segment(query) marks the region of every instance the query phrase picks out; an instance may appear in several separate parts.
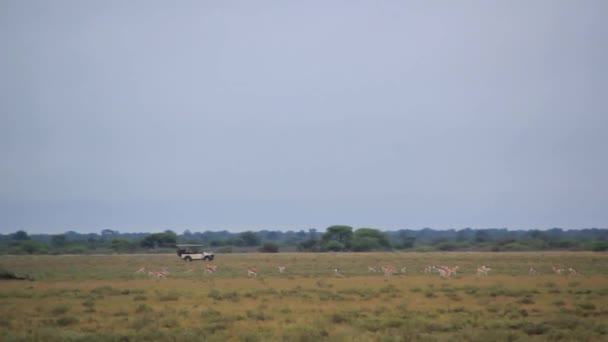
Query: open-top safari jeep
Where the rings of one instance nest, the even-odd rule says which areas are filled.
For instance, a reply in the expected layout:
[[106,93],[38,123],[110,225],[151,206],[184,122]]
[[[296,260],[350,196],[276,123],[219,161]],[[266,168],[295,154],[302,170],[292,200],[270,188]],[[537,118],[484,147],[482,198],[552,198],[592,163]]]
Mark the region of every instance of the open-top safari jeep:
[[184,244],[177,244],[177,255],[182,259],[186,261],[199,260],[205,260],[210,261],[214,259],[214,254],[211,252],[206,252],[202,250],[203,245]]

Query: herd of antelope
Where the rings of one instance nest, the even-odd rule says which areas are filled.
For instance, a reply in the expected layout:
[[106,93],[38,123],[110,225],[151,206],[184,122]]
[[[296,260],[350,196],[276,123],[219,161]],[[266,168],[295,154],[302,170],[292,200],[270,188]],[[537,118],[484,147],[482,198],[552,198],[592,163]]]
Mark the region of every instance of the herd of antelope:
[[[431,265],[422,269],[422,273],[429,274],[438,274],[440,278],[450,278],[456,275],[460,267],[458,266],[443,266]],[[399,273],[405,274],[408,267],[403,267],[398,270],[394,265],[382,265],[380,266],[368,266],[368,272],[374,273],[381,272],[386,276],[390,276]],[[144,266],[134,272],[137,274],[147,274],[150,278],[162,279],[166,278],[170,273],[167,267],[162,267],[158,270],[146,269]],[[580,274],[576,269],[571,267],[567,268],[552,266],[552,271],[557,275],[568,275],[575,276]],[[201,269],[206,274],[215,274],[218,270],[218,265],[206,264]],[[492,269],[485,264],[477,268],[476,273],[479,276],[487,276]],[[246,273],[248,277],[258,277],[258,267],[247,268]],[[540,274],[536,268],[530,267],[528,273],[531,276],[536,276]],[[338,268],[333,268],[333,274],[337,277],[343,277],[342,271]],[[276,267],[279,274],[285,273],[287,269],[286,266],[281,265]],[[184,273],[190,273],[196,270],[193,268],[188,268]]]

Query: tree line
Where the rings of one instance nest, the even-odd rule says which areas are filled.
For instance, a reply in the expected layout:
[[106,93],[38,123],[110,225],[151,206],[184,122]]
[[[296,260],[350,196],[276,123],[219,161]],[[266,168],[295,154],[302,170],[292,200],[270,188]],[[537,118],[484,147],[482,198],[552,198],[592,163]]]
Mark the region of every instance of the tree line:
[[416,230],[404,229],[392,231],[383,231],[373,228],[355,228],[345,225],[333,225],[321,232],[316,229],[293,231],[266,230],[241,232],[217,231],[192,232],[187,230],[179,234],[169,229],[161,233],[124,233],[106,228],[99,233],[90,233],[86,234],[69,231],[63,234],[30,234],[22,230],[9,234],[0,234],[0,254],[77,254],[100,253],[146,253],[155,252],[162,253],[173,251],[176,244],[201,244],[216,252],[227,253],[234,251],[255,251],[272,253],[282,251],[319,252],[356,252],[401,250],[426,252],[431,251],[519,251],[574,250],[608,251],[608,229],[593,228],[577,230],[565,230],[558,228],[546,230],[509,230],[504,228],[445,230],[439,230],[427,228]]

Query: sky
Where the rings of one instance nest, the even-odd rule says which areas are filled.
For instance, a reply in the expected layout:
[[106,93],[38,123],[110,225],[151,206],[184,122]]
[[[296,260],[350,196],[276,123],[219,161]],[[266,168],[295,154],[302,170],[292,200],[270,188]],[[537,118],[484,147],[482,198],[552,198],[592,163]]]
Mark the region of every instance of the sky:
[[528,229],[608,227],[608,20],[608,1],[525,0],[314,1],[1,0],[0,9],[0,234],[24,230],[29,233],[98,232],[105,228],[128,232],[285,229],[322,229],[334,224],[391,229],[490,227]]

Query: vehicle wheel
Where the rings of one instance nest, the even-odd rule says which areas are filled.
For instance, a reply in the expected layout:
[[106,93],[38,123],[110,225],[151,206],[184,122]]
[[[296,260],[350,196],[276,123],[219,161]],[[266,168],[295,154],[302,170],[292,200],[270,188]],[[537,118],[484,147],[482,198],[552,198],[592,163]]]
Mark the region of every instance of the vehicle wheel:
[[209,256],[206,256],[202,259],[207,261],[210,260],[211,260]]
[[191,261],[192,261],[191,257],[189,256],[188,255],[185,259],[185,260],[190,262]]

